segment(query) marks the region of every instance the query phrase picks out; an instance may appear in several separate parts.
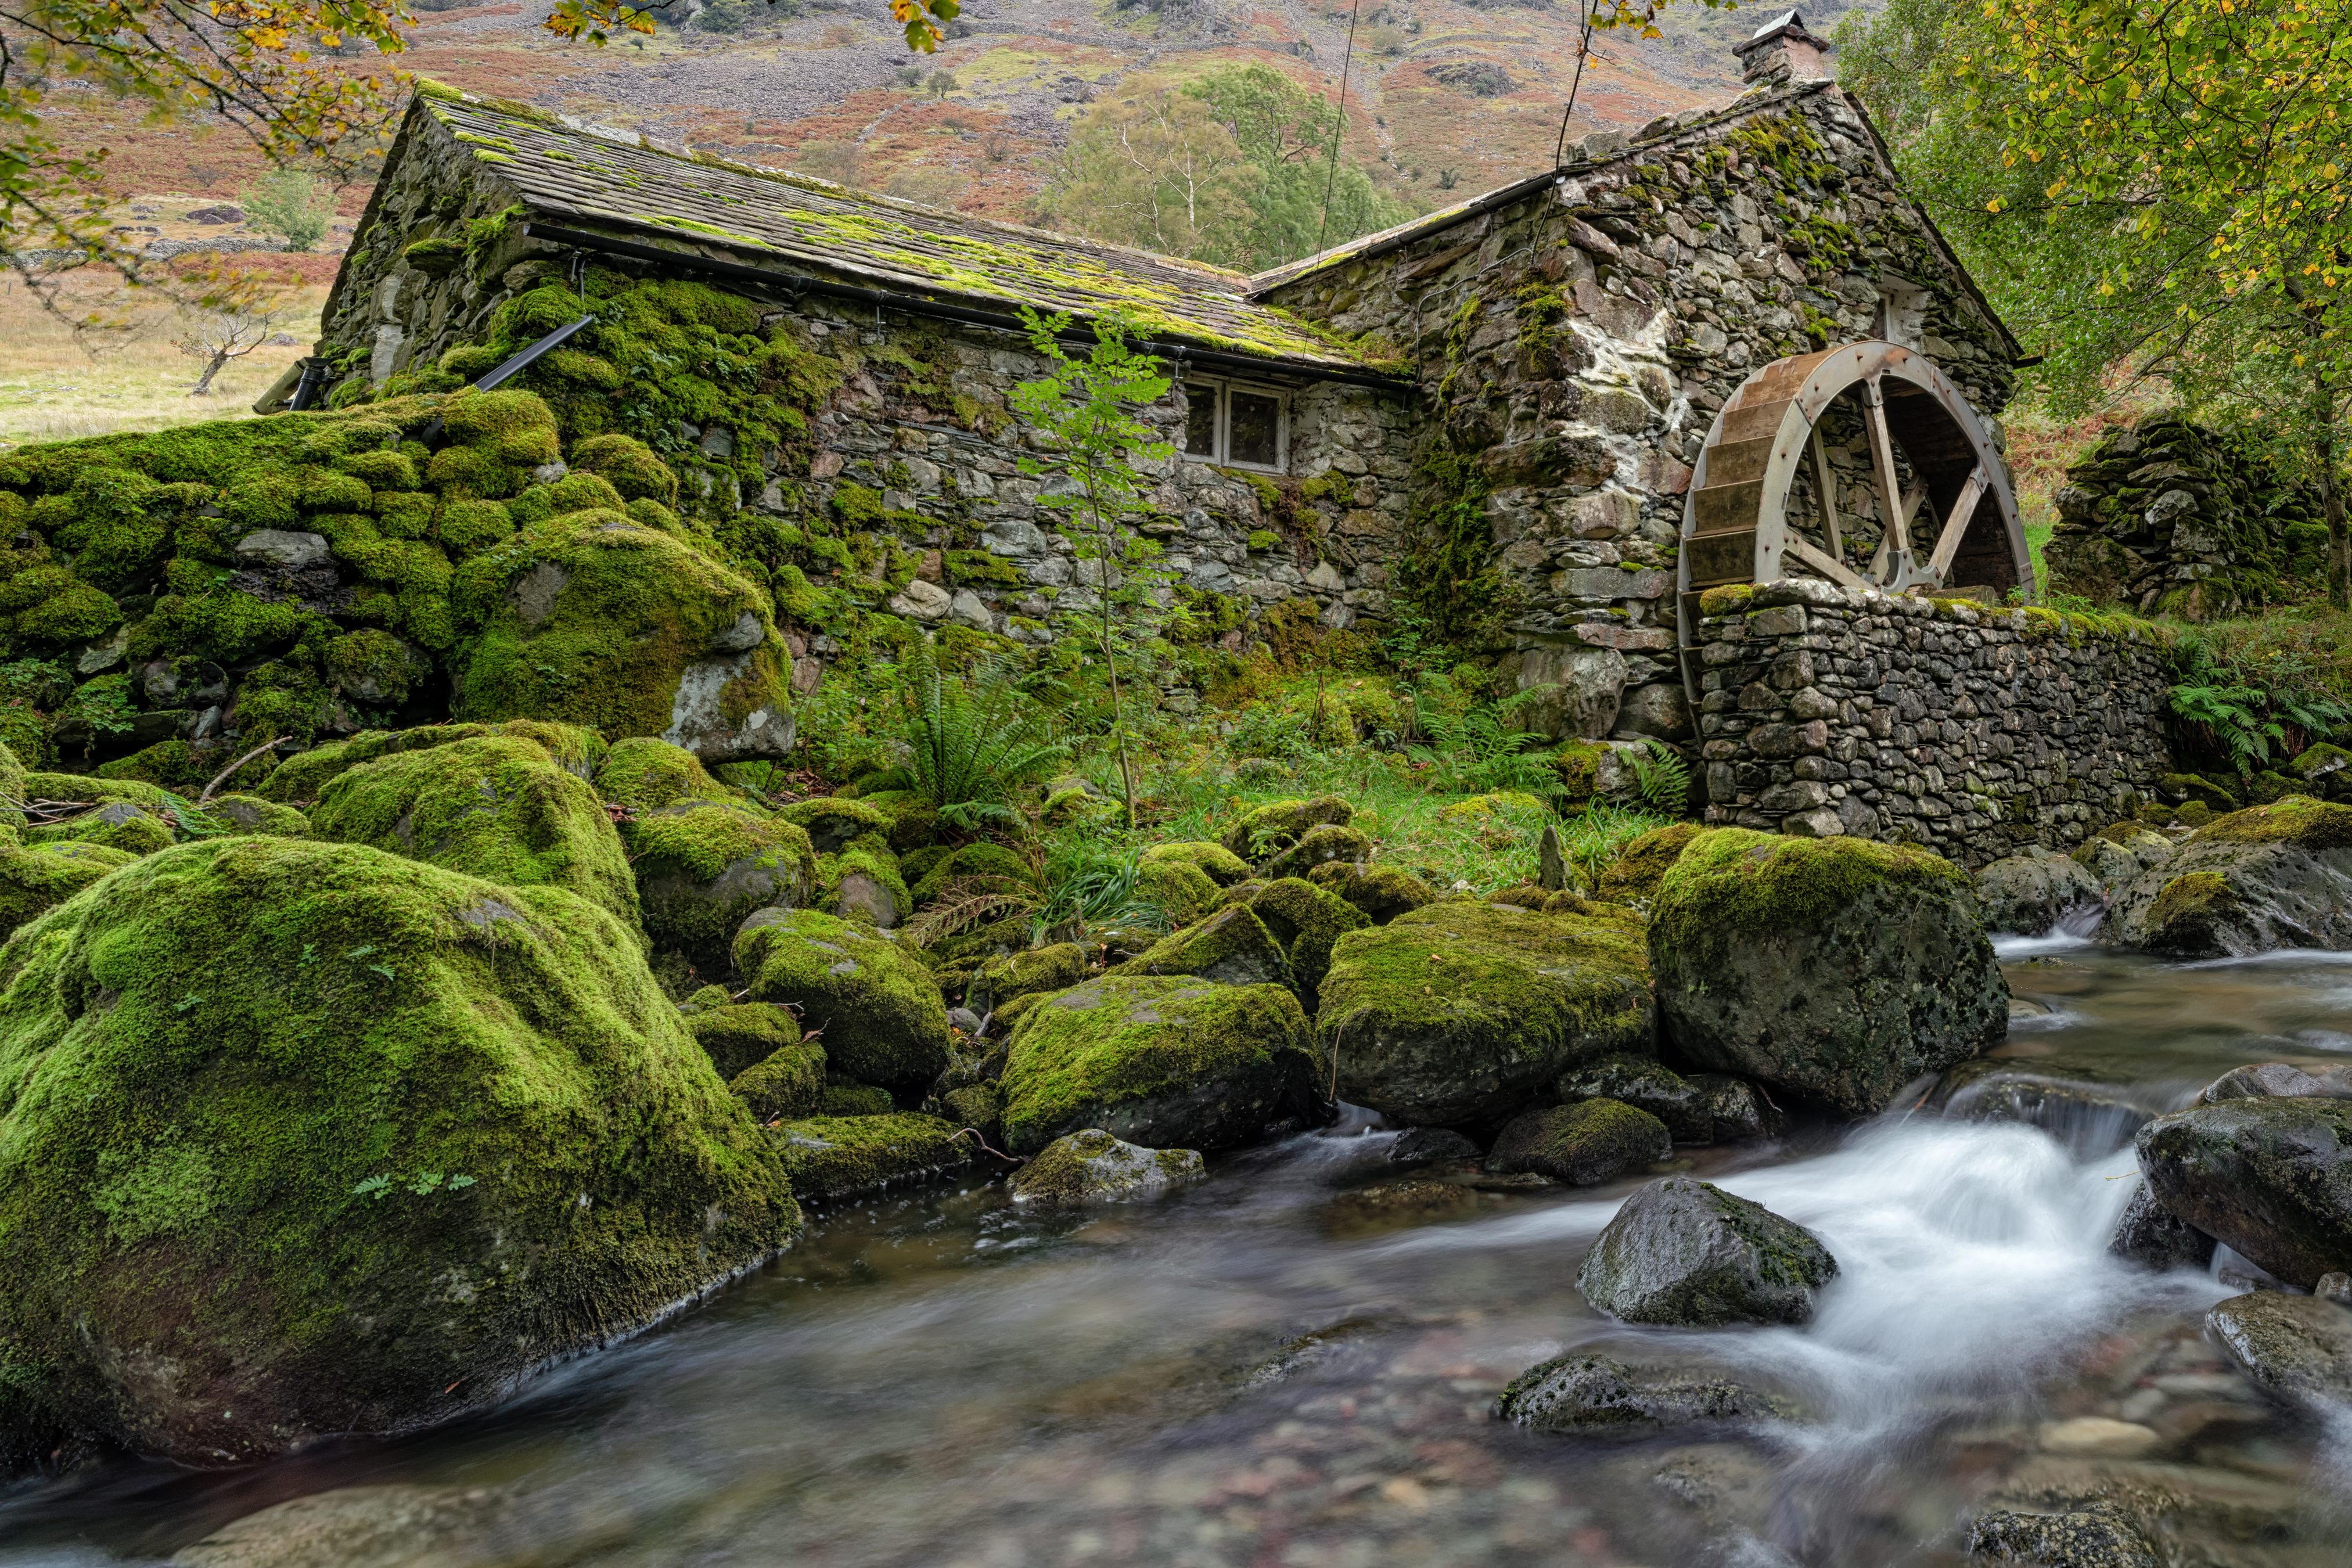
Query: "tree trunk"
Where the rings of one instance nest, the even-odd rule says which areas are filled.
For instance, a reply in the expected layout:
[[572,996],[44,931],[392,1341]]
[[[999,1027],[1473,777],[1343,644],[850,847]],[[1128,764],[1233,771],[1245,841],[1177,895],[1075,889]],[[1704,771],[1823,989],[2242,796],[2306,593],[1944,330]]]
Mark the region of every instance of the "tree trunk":
[[2338,446],[2336,401],[2325,377],[2315,377],[2317,384],[2316,411],[2318,416],[2317,446],[2321,500],[2328,541],[2328,593],[2331,605],[2339,610],[2352,608],[2352,538],[2348,538],[2343,495],[2336,470]]
[[190,396],[207,396],[214,379],[231,356],[226,349],[214,351],[199,380],[191,392]]

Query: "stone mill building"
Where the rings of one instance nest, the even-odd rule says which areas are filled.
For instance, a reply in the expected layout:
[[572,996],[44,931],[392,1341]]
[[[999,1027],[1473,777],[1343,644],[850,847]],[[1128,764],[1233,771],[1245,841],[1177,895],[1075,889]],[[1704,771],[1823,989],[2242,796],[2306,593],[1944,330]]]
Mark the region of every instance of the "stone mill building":
[[[1751,754],[1749,729],[1837,722],[1880,745],[1852,697],[1793,690],[1827,717],[1769,711],[1706,663],[1707,589],[1799,577],[1860,605],[1883,590],[1991,601],[2032,584],[1998,447],[2020,349],[1899,180],[1862,106],[1824,74],[1827,48],[1790,12],[1741,47],[1750,88],[1727,105],[1586,138],[1563,165],[1259,277],[912,205],[509,103],[427,87],[413,103],[325,311],[332,399],[456,385],[490,368],[478,348],[527,300],[553,331],[567,312],[544,306],[592,275],[689,279],[733,297],[823,373],[783,377],[772,440],[748,443],[719,418],[636,431],[682,468],[701,500],[799,528],[823,518],[833,542],[776,607],[795,689],[808,691],[843,645],[827,606],[853,603],[929,625],[1049,644],[1096,585],[1017,465],[1024,436],[1006,395],[1039,372],[1016,312],[1121,313],[1174,369],[1179,390],[1150,411],[1179,454],[1158,468],[1147,531],[1229,647],[1244,647],[1272,615],[1373,632],[1411,612],[1484,646],[1522,686],[1546,687],[1540,723],[1562,738],[1662,738],[1701,761],[1717,818],[1939,840],[1940,826],[1883,800],[1934,795],[1780,777],[1794,762]],[[625,429],[629,389],[595,387]],[[519,384],[566,374],[560,347]]]

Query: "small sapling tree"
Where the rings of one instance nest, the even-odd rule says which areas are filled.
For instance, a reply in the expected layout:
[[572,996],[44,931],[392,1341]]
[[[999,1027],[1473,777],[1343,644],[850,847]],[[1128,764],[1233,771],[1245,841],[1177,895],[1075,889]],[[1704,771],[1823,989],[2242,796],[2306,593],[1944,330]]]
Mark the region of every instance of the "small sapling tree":
[[1019,459],[1022,473],[1048,479],[1036,500],[1065,513],[1064,531],[1076,548],[1079,587],[1094,595],[1089,623],[1106,669],[1112,706],[1112,733],[1129,826],[1136,824],[1135,721],[1121,665],[1131,672],[1166,595],[1155,545],[1136,536],[1128,525],[1148,510],[1149,479],[1139,465],[1168,462],[1175,448],[1137,413],[1167,395],[1172,384],[1158,361],[1129,343],[1133,324],[1109,313],[1097,319],[1093,345],[1075,355],[1059,340],[1070,319],[1024,307],[1021,313],[1033,349],[1048,365],[1045,377],[1017,384],[1010,397],[1014,408],[1036,430],[1043,457]]
[[183,328],[173,341],[180,353],[205,362],[190,396],[207,396],[221,370],[261,347],[297,314],[294,296],[300,280],[298,277],[217,264],[181,274],[181,282],[193,290],[193,298],[182,315]]

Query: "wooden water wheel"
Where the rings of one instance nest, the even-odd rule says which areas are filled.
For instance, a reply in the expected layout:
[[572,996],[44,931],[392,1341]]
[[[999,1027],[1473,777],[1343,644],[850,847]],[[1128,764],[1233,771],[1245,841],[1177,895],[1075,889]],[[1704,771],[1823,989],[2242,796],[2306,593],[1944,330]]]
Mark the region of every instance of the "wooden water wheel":
[[[1687,493],[1677,565],[1682,643],[1691,645],[1697,593],[1710,586],[1805,576],[1886,592],[1987,590],[1997,599],[2017,585],[2033,591],[2032,568],[2003,460],[1981,421],[1956,386],[1924,353],[1885,342],[1864,342],[1773,362],[1752,374],[1725,405],[1712,425]],[[1857,405],[1874,518],[1841,519],[1837,479],[1822,429],[1842,397]],[[1792,491],[1810,495],[1791,515]]]

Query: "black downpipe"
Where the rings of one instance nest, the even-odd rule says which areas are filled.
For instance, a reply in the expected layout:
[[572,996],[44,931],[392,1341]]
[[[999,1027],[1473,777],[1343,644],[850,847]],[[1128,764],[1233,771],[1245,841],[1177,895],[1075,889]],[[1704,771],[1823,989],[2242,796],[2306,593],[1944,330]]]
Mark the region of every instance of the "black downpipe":
[[[805,292],[1026,335],[1027,328],[1017,316],[945,304],[922,298],[835,282],[802,274],[748,266],[533,222],[524,226],[525,237],[697,270],[792,292]],[[1184,345],[1146,341],[1132,345],[1143,352],[1169,360],[1186,359],[1202,367],[1235,371],[1260,376],[1279,375],[1398,391],[1412,386],[1411,380],[1370,372],[1308,367]],[[1069,342],[1091,342],[1091,333],[1071,328],[1057,335]]]
[[317,400],[327,380],[328,361],[319,356],[307,356],[302,360],[299,377],[288,403],[289,411],[303,411],[311,407]]
[[[548,353],[560,346],[594,321],[593,314],[584,315],[535,342],[484,374],[472,384],[474,389],[486,392],[494,389],[529,367]],[[437,416],[419,433],[418,440],[430,448],[443,435],[443,419]]]

